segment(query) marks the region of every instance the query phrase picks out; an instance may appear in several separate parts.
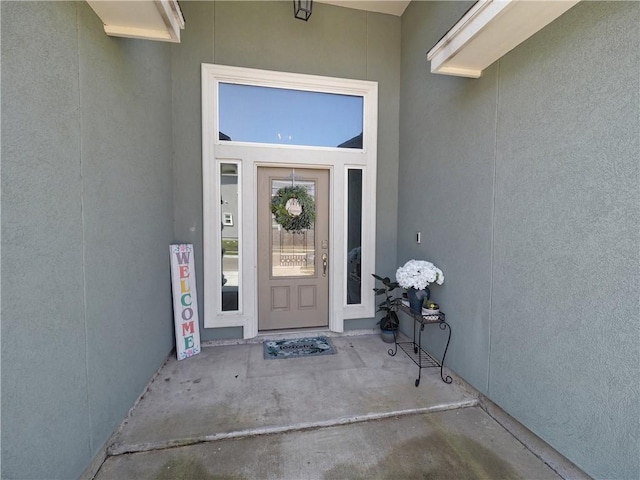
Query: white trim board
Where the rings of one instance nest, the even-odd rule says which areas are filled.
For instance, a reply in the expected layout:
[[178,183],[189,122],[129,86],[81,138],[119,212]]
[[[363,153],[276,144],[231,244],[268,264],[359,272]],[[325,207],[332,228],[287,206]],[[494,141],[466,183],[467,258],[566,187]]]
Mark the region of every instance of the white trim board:
[[110,36],[162,41],[180,43],[180,30],[185,28],[185,21],[177,0],[139,0],[133,1],[87,0],[87,2],[103,23],[105,33]]
[[581,0],[479,0],[443,37],[427,54],[427,60],[431,62],[431,73],[474,78],[479,78],[483,70],[577,4]]

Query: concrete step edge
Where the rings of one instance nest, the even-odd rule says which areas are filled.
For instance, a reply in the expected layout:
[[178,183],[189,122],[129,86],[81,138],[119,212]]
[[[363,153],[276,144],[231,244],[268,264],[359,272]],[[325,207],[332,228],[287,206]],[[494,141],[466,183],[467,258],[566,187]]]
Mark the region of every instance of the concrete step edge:
[[229,432],[225,432],[186,438],[181,438],[155,442],[147,442],[132,444],[122,444],[112,443],[107,450],[107,456],[114,456],[174,448],[203,443],[257,436],[270,435],[346,425],[402,416],[425,414],[479,406],[479,401],[475,398],[425,407],[385,412],[371,413],[321,421],[300,423],[291,425],[262,427]]

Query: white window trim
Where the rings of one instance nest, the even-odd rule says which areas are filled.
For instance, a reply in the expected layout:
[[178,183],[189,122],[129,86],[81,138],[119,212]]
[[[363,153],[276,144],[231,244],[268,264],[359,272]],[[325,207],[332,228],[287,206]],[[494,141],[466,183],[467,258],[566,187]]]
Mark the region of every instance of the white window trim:
[[[277,72],[209,64],[202,64],[203,180],[204,316],[204,328],[242,326],[244,338],[252,338],[258,335],[257,306],[257,245],[255,192],[258,166],[283,166],[291,168],[325,168],[330,170],[330,233],[329,330],[336,332],[344,332],[344,320],[352,318],[371,318],[375,316],[375,304],[372,292],[375,267],[375,205],[376,197],[378,90],[376,82]],[[355,149],[250,143],[219,140],[218,110],[218,85],[223,82],[360,96],[364,97],[363,127],[363,149]],[[215,256],[221,249],[219,194],[220,163],[238,163],[240,197],[245,200],[239,206],[236,225],[239,230],[240,286],[239,311],[222,312],[220,290],[221,260]],[[346,210],[347,168],[363,168],[362,257],[362,303],[358,305],[346,305]]]

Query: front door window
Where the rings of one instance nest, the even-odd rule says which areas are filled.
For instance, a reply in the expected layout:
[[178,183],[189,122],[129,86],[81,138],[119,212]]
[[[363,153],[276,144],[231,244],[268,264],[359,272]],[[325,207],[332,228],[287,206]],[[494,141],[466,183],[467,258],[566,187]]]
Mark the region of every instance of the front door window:
[[292,171],[291,180],[274,178],[271,179],[271,205],[276,200],[282,199],[277,206],[279,210],[285,210],[280,214],[283,218],[279,224],[277,214],[271,213],[271,233],[270,237],[271,245],[271,277],[301,277],[316,276],[316,230],[315,219],[311,221],[300,230],[294,229],[295,225],[288,225],[303,216],[311,214],[303,211],[299,201],[294,197],[288,199],[287,189],[299,189],[307,195],[313,202],[311,216],[315,217],[316,209],[316,181],[295,180],[295,171]]

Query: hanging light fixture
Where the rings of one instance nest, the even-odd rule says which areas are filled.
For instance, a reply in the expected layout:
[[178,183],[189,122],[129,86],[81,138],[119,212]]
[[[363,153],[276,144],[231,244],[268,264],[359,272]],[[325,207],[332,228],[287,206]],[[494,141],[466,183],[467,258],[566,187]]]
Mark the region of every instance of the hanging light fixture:
[[313,0],[293,0],[294,8],[294,17],[301,20],[308,21],[312,13]]

